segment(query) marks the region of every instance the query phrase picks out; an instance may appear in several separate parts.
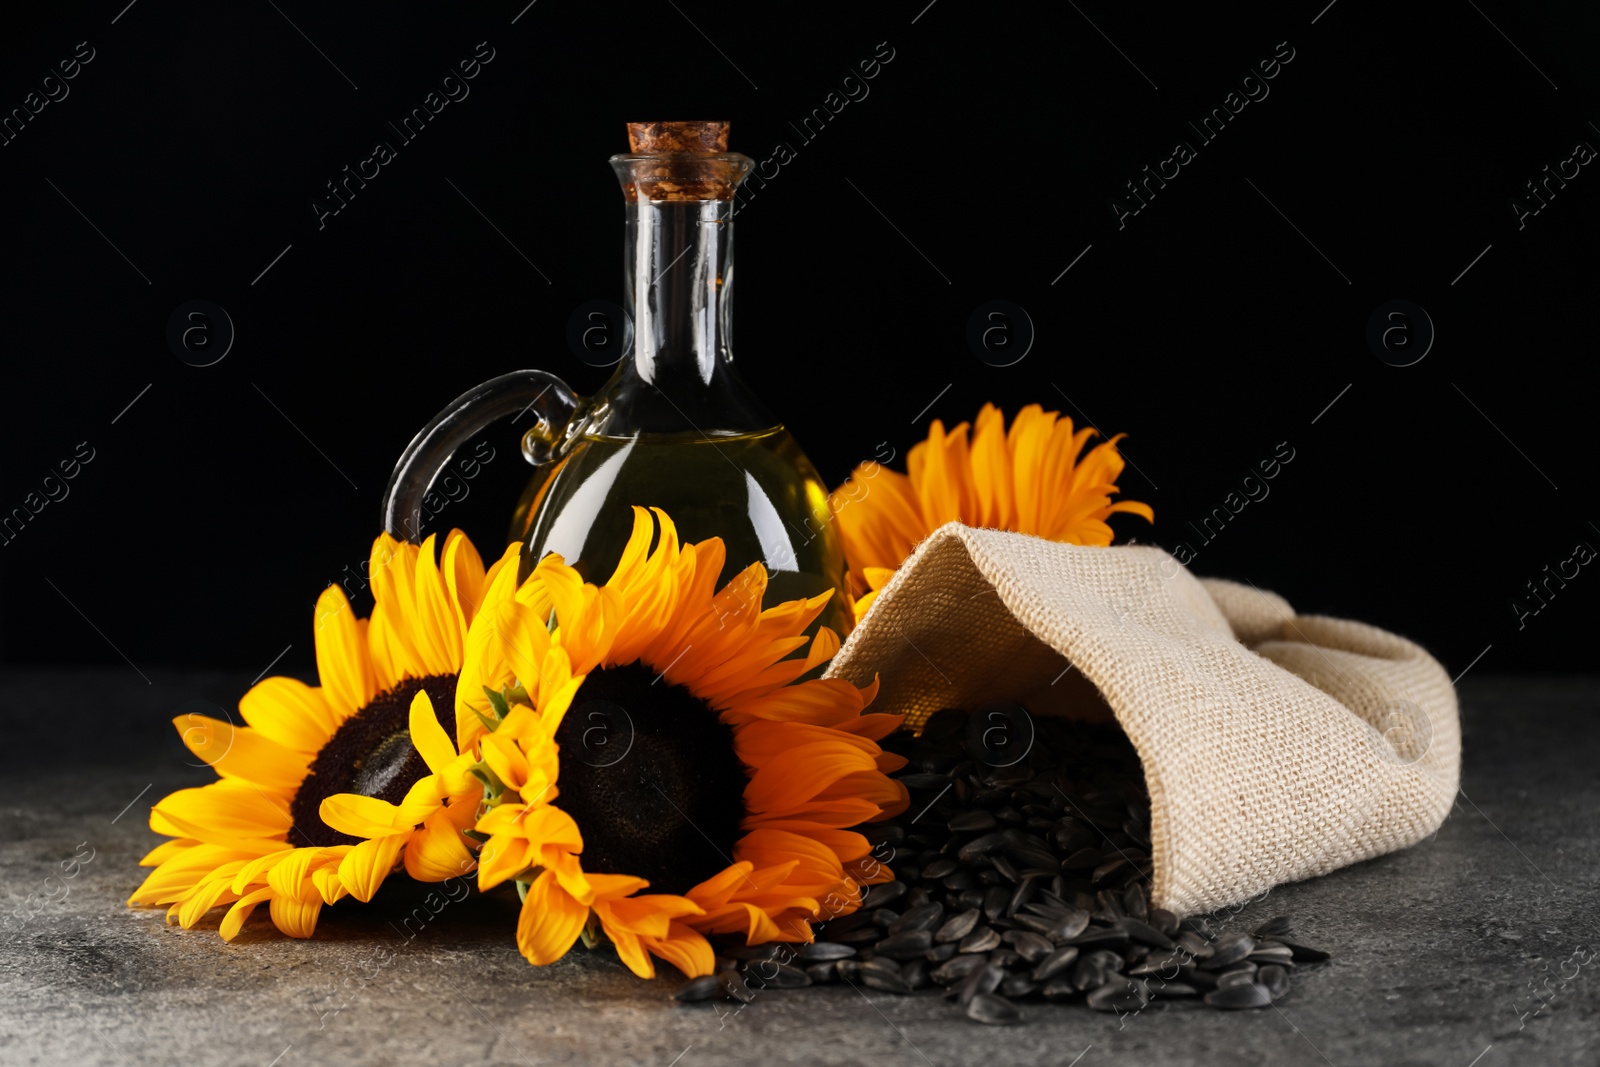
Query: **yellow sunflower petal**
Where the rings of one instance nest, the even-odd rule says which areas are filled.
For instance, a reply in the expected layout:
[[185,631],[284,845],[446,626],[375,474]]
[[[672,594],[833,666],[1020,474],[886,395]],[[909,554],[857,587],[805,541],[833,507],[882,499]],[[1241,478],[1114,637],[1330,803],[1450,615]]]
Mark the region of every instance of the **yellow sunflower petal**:
[[708,941],[699,932],[684,924],[673,921],[670,925],[668,935],[663,938],[642,938],[644,947],[652,954],[673,964],[687,977],[693,978],[711,974],[715,972],[715,955]]
[[414,697],[409,710],[409,727],[411,741],[433,774],[443,773],[458,756],[458,752],[441,725],[426,691],[420,689]]
[[314,896],[310,901],[302,901],[274,895],[270,899],[269,908],[272,921],[283,934],[295,938],[310,938],[314,932],[317,920],[323,905],[320,896]]
[[269,888],[261,888],[247,894],[236,901],[226,914],[219,928],[219,934],[226,941],[231,941],[235,938],[245,922],[260,902],[270,899],[273,891]]
[[483,844],[478,853],[478,878],[480,891],[486,891],[519,874],[532,865],[538,851],[527,839],[510,834],[496,834]]
[[339,723],[321,689],[312,687],[293,678],[275,676],[260,680],[239,700],[239,709],[245,721],[263,736],[287,748],[309,755],[315,754],[333,734]]
[[193,713],[177,716],[172,720],[185,746],[222,776],[245,779],[273,790],[294,791],[304,778],[309,761],[308,757],[273,741],[257,731],[247,728],[235,728],[232,723]]
[[356,845],[340,862],[338,872],[340,880],[354,897],[368,903],[394,867],[399,855],[413,833],[408,831],[365,840]]
[[523,955],[536,966],[551,963],[565,955],[578,938],[588,917],[589,909],[575,901],[558,883],[553,872],[545,870],[530,886],[519,916],[517,931],[517,943]]
[[448,811],[442,808],[431,815],[424,821],[423,828],[413,833],[405,844],[404,863],[407,873],[417,881],[438,882],[470,872],[475,861],[472,853],[466,846]]
[[162,799],[152,808],[149,823],[152,830],[171,836],[193,838],[207,843],[249,849],[256,852],[271,851],[279,847],[292,822],[287,809],[289,801],[270,796],[255,784],[239,780],[223,779],[204,786],[179,790]]
[[354,794],[337,794],[324,799],[319,806],[319,814],[325,824],[340,832],[358,837],[371,838],[386,836],[408,829],[412,824],[404,821],[399,807],[382,799]]
[[316,605],[316,654],[319,678],[337,716],[342,720],[366,705],[377,692],[376,677],[367,647],[365,621],[357,619],[339,585],[330,585],[321,594]]

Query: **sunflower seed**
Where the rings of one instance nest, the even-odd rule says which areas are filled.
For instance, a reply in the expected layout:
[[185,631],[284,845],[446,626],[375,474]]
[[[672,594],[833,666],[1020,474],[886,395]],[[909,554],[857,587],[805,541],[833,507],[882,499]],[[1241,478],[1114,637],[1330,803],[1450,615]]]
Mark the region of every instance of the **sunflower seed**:
[[1049,939],[1040,934],[1030,931],[1022,931],[1019,936],[1013,943],[1014,949],[1022,959],[1030,963],[1037,963],[1052,953],[1055,947]]
[[909,994],[911,989],[901,976],[899,967],[893,960],[876,958],[860,965],[859,980],[870,988],[892,993]]
[[1042,996],[1049,1000],[1066,1000],[1075,996],[1080,992],[1069,978],[1058,978],[1045,984],[1040,991]]
[[981,833],[995,829],[998,825],[996,818],[991,812],[982,809],[963,813],[952,818],[947,823],[948,829],[952,832],[972,832]]
[[1248,970],[1234,970],[1218,974],[1216,989],[1220,991],[1243,985],[1251,985],[1255,980],[1255,972]]
[[1260,985],[1274,1001],[1281,999],[1288,992],[1290,985],[1288,971],[1282,967],[1275,965],[1268,965],[1261,968],[1258,974],[1258,980]]
[[1036,965],[1032,973],[1032,978],[1039,982],[1045,982],[1053,978],[1075,962],[1081,950],[1075,946],[1065,946],[1054,950]]
[[909,961],[920,957],[932,947],[934,935],[925,929],[910,929],[890,936],[881,941],[874,947],[878,955],[901,961]]
[[1092,884],[1098,885],[1107,880],[1113,875],[1129,866],[1128,859],[1117,855],[1094,869],[1091,878]]
[[757,963],[755,967],[755,975],[759,980],[765,982],[770,988],[781,989],[803,988],[812,984],[812,980],[805,970],[785,963],[777,963],[771,966]]
[[748,1003],[754,999],[756,991],[750,990],[744,977],[735,971],[722,971],[717,976],[725,993],[729,998]]
[[1253,931],[1253,936],[1259,939],[1275,939],[1280,935],[1288,935],[1293,933],[1293,924],[1290,916],[1277,916],[1264,923]]
[[1127,945],[1131,938],[1126,930],[1107,927],[1089,928],[1076,937],[1067,940],[1071,943],[1080,946],[1113,945]]
[[898,780],[910,790],[939,790],[950,784],[950,779],[948,775],[940,774],[918,773],[899,776]]
[[894,881],[885,884],[869,887],[866,892],[864,900],[869,897],[873,907],[883,907],[891,904],[898,900],[906,894],[909,888],[906,883],[899,881]]
[[939,963],[949,960],[957,954],[958,946],[956,942],[946,942],[948,943],[937,944],[925,954],[925,958],[931,963]]
[[1085,956],[1081,956],[1071,971],[1073,984],[1080,990],[1087,990],[1105,985],[1116,973],[1120,958],[1116,956],[1111,963],[1104,958],[1106,954],[1099,952],[1092,952]]
[[1293,952],[1288,946],[1280,942],[1272,941],[1262,941],[1253,949],[1248,958],[1258,964],[1292,964]]
[[1061,860],[1046,848],[1037,845],[1008,846],[1006,854],[1024,869],[1031,870],[1043,870],[1052,873],[1060,869]]
[[1177,981],[1162,981],[1157,979],[1150,982],[1150,987],[1153,995],[1160,997],[1187,997],[1198,996],[1199,991],[1194,985]]
[[1330,958],[1330,954],[1322,950],[1303,945],[1280,936],[1276,940],[1290,949],[1294,960],[1298,962],[1321,962]]
[[995,993],[1006,974],[1003,968],[991,964],[987,965],[970,973],[956,991],[957,1000],[962,1006],[966,1006],[977,996]]
[[1182,931],[1175,939],[1175,945],[1197,959],[1201,960],[1208,959],[1213,953],[1213,945],[1201,935],[1193,931]]
[[1023,878],[1009,900],[1006,915],[1013,916],[1027,903],[1031,900],[1039,885],[1040,875],[1028,875]]
[[938,859],[924,867],[920,876],[923,881],[936,881],[956,872],[959,868],[958,860],[946,857]]
[[1002,982],[998,991],[1001,995],[1010,998],[1021,998],[1030,995],[1039,988],[1039,983],[1034,982],[1027,973],[1014,973],[1007,976]]
[[1203,998],[1207,1005],[1216,1008],[1233,1010],[1261,1008],[1270,1005],[1272,997],[1260,984],[1251,983],[1224,989],[1220,987]]
[[983,926],[975,929],[959,942],[959,951],[963,953],[978,953],[987,952],[1001,945],[1001,935],[990,926]]
[[914,960],[903,964],[900,973],[902,979],[912,991],[924,988],[930,985],[930,981],[926,960]]
[[1123,1013],[1142,1010],[1150,1002],[1150,992],[1145,983],[1138,979],[1115,979],[1088,992],[1086,1002],[1091,1009],[1099,1011]]
[[1247,933],[1235,932],[1219,937],[1213,944],[1213,952],[1202,966],[1211,970],[1218,970],[1245,959],[1255,947],[1255,941]]
[[968,1017],[981,1023],[996,1025],[1007,1025],[1021,1022],[1023,1017],[1019,1009],[1010,1001],[994,993],[984,993],[974,997],[966,1004],[966,1013]]
[[1015,928],[1022,928],[1049,936],[1058,924],[1057,921],[1038,915],[1023,913],[1008,917],[1003,915],[993,920],[997,924],[1005,924]]
[[1179,928],[1178,919],[1174,913],[1164,909],[1152,909],[1147,917],[1150,924],[1169,937],[1177,937]]
[[932,902],[910,909],[888,927],[888,933],[892,935],[911,930],[932,930],[937,926],[944,913],[943,905],[937,902]]
[[958,850],[958,859],[963,862],[969,862],[990,853],[996,852],[1005,847],[1005,838],[999,833],[989,833],[969,841]]
[[704,1001],[719,997],[723,994],[723,982],[717,975],[706,975],[692,980],[680,988],[674,996],[676,1000],[685,1003]]
[[825,936],[829,933],[840,933],[859,928],[872,922],[874,911],[862,909],[850,914],[831,920],[819,927]]
[[930,974],[931,978],[940,985],[952,985],[966,978],[969,974],[986,966],[988,962],[983,956],[967,954],[957,956],[935,968]]
[[832,960],[811,964],[805,968],[807,975],[811,977],[812,981],[817,984],[828,984],[837,980],[837,963]]
[[972,869],[960,869],[942,879],[943,887],[952,895],[959,896],[960,893],[976,887],[979,883],[978,875]]
[[884,936],[877,926],[870,924],[864,924],[856,928],[843,930],[827,930],[822,934],[826,940],[833,943],[850,944],[866,944],[875,942]]
[[1021,960],[1021,956],[1013,950],[1008,948],[1000,948],[990,952],[987,957],[991,963],[1008,969],[1013,967]]
[[1139,943],[1154,947],[1171,949],[1175,947],[1174,943],[1171,938],[1147,923],[1130,917],[1120,921],[1119,926],[1128,933],[1131,939]]
[[1060,861],[1060,867],[1063,872],[1091,871],[1102,864],[1103,858],[1099,850],[1093,847],[1085,847],[1069,855],[1064,859]]
[[1085,911],[1074,910],[1053,925],[1045,932],[1050,939],[1058,943],[1070,940],[1084,933],[1088,928],[1090,921],[1089,914]]
[[856,949],[848,944],[833,942],[812,942],[801,946],[796,957],[803,961],[829,961],[856,956]]
[[1148,903],[1141,885],[1134,884],[1127,887],[1123,894],[1124,909],[1130,918],[1143,922],[1149,919]]
[[934,936],[934,941],[941,942],[960,941],[973,931],[982,915],[977,909],[969,909],[947,920],[938,929]]
[[1154,953],[1127,972],[1131,975],[1137,976],[1154,975],[1175,971],[1190,961],[1191,957],[1181,949],[1175,948],[1166,951]]

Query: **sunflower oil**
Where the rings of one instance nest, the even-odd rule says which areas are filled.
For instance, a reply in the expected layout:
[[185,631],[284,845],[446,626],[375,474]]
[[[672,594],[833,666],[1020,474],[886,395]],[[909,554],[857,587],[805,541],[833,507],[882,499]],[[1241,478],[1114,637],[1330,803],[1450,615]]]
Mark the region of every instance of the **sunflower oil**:
[[825,486],[791,434],[780,426],[750,434],[640,434],[630,437],[584,436],[546,474],[531,481],[517,510],[511,535],[524,543],[522,570],[524,577],[545,553],[557,552],[590,582],[601,583],[612,574],[633,529],[632,506],[659,507],[671,516],[682,544],[720,536],[727,551],[718,589],[754,562],[764,563],[770,579],[760,605],[745,597],[750,611],[832,590],[834,595],[818,621],[844,636],[852,620],[840,549]]

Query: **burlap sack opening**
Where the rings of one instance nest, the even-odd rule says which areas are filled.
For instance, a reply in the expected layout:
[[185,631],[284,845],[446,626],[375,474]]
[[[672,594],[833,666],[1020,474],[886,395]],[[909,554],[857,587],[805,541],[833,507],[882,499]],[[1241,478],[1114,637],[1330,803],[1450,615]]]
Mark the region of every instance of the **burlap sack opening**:
[[862,685],[877,674],[883,686],[872,710],[904,713],[915,726],[941,706],[972,707],[991,699],[1016,699],[1038,714],[1113,715],[1140,754],[1152,803],[1153,901],[1183,916],[1238,904],[1274,887],[1409,846],[1436,830],[1452,807],[1459,779],[1459,710],[1448,674],[1413,642],[1360,622],[1296,614],[1282,597],[1232,582],[1197,579],[1166,552],[1149,546],[1088,548],[950,523],[932,534],[902,566],[834,660],[828,673]]

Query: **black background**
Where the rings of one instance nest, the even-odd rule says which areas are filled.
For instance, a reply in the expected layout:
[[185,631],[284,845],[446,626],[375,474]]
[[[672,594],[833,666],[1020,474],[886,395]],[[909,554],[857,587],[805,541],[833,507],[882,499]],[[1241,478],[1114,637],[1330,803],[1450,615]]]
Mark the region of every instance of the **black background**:
[[[0,155],[6,406],[0,434],[0,513],[9,513],[85,440],[95,458],[0,551],[0,652],[7,661],[262,668],[309,674],[314,597],[367,555],[388,470],[416,428],[468,386],[516,367],[541,366],[588,393],[606,377],[567,350],[567,317],[585,300],[619,299],[622,202],[605,158],[624,149],[626,119],[731,118],[734,148],[761,160],[786,141],[797,154],[740,214],[736,349],[743,374],[795,432],[831,484],[885,441],[903,455],[931,418],[970,419],[984,399],[1014,410],[1032,400],[1127,437],[1124,493],[1155,506],[1156,527],[1118,519],[1123,537],[1198,548],[1194,568],[1283,591],[1300,611],[1358,616],[1423,641],[1456,675],[1487,649],[1480,671],[1587,669],[1598,578],[1584,570],[1520,626],[1513,598],[1600,532],[1591,493],[1594,254],[1600,167],[1588,165],[1520,229],[1509,201],[1581,141],[1600,147],[1594,54],[1600,9],[1491,1],[1414,5],[1315,0],[1266,9],[1128,5],[980,5],[954,0],[849,5],[574,4],[567,0],[460,5],[114,0],[8,9],[0,42],[0,110],[10,111],[84,40],[95,57]],[[353,167],[481,41],[495,57],[425,131],[321,229],[310,204],[346,164]],[[526,472],[507,429],[471,495],[441,518],[497,545]],[[1392,367],[1366,346],[1368,314],[1394,298],[1426,307],[1438,338],[1420,364]],[[995,297],[1024,306],[1038,334],[1016,366],[987,366],[965,344],[968,315]],[[225,360],[188,366],[166,344],[168,315],[193,298],[225,307],[238,334]],[[1187,129],[1282,43],[1295,57],[1210,145]],[[1284,441],[1295,460],[1208,545],[1189,531]],[[1183,138],[1199,156],[1120,229],[1109,201]],[[809,144],[792,129],[866,58],[894,55]]]

